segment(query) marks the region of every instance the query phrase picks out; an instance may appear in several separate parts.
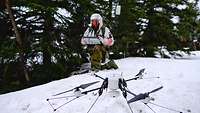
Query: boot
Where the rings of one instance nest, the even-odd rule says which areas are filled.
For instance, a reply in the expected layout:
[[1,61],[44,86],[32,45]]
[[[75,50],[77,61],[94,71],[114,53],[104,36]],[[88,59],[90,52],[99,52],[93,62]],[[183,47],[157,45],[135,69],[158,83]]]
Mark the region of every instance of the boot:
[[118,67],[114,61],[115,60],[110,60],[109,62],[101,66],[102,71],[104,69],[118,69]]

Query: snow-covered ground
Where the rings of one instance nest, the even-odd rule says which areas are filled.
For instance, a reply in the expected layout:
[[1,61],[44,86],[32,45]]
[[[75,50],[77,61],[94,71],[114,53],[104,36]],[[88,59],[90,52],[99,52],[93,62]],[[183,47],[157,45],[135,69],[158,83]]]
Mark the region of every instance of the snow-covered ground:
[[[136,81],[131,81],[127,82],[129,90],[130,90],[136,94],[147,92],[159,87],[163,85],[163,89],[150,95],[152,97],[156,99],[152,102],[177,111],[173,111],[156,106],[152,104],[147,104],[157,113],[176,113],[181,110],[184,113],[200,113],[200,52],[196,51],[190,56],[186,56],[182,59],[173,59],[151,58],[134,58],[134,57],[117,60],[115,62],[119,65],[119,69],[115,70],[107,70],[96,73],[102,77],[111,76],[117,74],[121,74],[126,79],[133,78],[135,74],[137,74],[140,69],[145,68],[144,78],[155,77],[159,76],[160,78],[138,80]],[[77,75],[64,79],[55,81],[42,85],[26,89],[19,91],[6,94],[0,95],[0,113],[50,113],[54,112],[50,105],[46,100],[48,98],[54,98],[54,94],[64,91],[83,84],[96,81],[101,81],[83,90],[92,89],[98,87],[102,84],[102,80],[90,74],[83,74],[81,75]],[[114,93],[115,97],[113,97],[113,93],[108,91],[104,91],[97,101],[97,102],[90,111],[90,113],[131,113],[125,99],[121,94],[121,92]],[[95,91],[79,98],[62,107],[58,109],[55,113],[87,113],[90,107],[98,96],[97,91]],[[149,108],[140,101],[131,104],[130,105],[134,113],[154,113]],[[72,97],[68,98],[51,100],[51,102],[55,108],[70,100]],[[70,92],[59,96],[72,95],[72,92]],[[134,97],[128,94],[127,100]]]

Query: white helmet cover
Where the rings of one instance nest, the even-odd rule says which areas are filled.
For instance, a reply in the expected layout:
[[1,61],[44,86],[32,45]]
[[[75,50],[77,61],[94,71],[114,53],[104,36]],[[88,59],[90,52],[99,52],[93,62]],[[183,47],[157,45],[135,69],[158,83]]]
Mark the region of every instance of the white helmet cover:
[[99,30],[103,25],[103,20],[100,14],[95,13],[91,15],[90,20],[90,24],[93,24],[91,23],[92,21],[93,20],[95,19],[99,21]]

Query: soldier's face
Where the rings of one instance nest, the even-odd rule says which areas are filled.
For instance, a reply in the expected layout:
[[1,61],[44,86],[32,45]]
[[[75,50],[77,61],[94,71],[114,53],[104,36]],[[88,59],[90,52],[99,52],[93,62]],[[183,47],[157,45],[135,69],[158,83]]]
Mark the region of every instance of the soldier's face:
[[98,30],[99,26],[99,21],[97,19],[93,19],[95,20],[92,20],[92,27],[94,30]]

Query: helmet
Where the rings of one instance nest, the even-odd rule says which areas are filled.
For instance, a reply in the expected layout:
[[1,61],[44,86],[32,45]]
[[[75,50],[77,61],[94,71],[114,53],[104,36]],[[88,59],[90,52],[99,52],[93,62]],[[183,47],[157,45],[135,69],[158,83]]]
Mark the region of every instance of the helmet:
[[97,31],[98,30],[102,27],[103,23],[103,20],[100,14],[95,13],[91,15],[90,19],[90,23],[92,28]]

